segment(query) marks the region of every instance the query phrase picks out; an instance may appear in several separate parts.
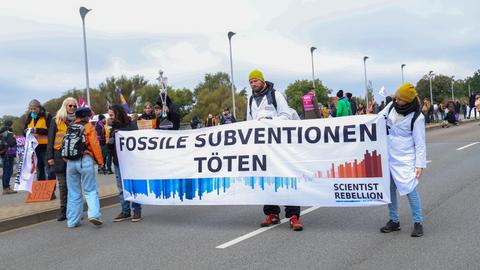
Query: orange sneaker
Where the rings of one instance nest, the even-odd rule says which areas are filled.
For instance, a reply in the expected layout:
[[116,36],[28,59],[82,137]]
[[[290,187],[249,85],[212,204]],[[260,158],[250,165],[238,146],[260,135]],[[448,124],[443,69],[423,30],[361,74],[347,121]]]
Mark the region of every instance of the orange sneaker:
[[295,231],[301,231],[303,230],[303,226],[302,225],[298,219],[296,215],[292,215],[292,217],[290,219],[290,227]]
[[261,227],[267,227],[274,224],[279,224],[280,222],[279,215],[277,214],[270,214],[266,216],[265,220],[261,223]]

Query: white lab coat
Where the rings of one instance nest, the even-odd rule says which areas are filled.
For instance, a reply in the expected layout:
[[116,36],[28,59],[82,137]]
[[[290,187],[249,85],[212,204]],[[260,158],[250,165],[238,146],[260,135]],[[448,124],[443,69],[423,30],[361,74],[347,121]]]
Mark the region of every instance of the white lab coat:
[[258,107],[255,99],[252,100],[251,113],[250,112],[250,107],[247,103],[247,120],[257,120],[262,117],[271,117],[272,119],[291,120],[295,118],[294,113],[298,119],[298,114],[295,112],[292,112],[292,109],[288,105],[283,95],[279,92],[275,90],[275,97],[277,105],[277,109],[276,110],[273,104],[268,104],[267,96],[265,95],[262,100],[262,101]]
[[395,123],[396,113],[394,108],[387,117],[389,109],[394,102],[390,102],[379,114],[385,116],[387,128],[389,133],[388,138],[389,162],[391,175],[401,196],[406,195],[414,190],[418,183],[416,176],[416,168],[426,168],[426,154],[425,119],[422,113],[419,115],[414,124],[413,132],[411,129],[411,123],[414,113],[410,113]]

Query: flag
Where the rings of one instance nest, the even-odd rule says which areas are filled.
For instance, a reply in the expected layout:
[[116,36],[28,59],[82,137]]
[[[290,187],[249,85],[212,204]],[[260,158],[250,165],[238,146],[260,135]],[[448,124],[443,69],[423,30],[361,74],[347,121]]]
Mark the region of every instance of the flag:
[[383,86],[382,86],[379,92],[379,96],[380,94],[383,98],[384,97],[388,96],[388,90]]
[[82,97],[79,97],[78,101],[79,105],[79,107],[85,107],[90,108],[90,109],[92,113],[92,115],[91,117],[92,119],[95,114],[93,110],[85,101]]
[[119,101],[120,105],[122,105],[125,110],[126,110],[130,115],[131,111],[126,101],[126,100],[121,92],[121,89],[117,87],[115,91],[116,92],[117,98]]

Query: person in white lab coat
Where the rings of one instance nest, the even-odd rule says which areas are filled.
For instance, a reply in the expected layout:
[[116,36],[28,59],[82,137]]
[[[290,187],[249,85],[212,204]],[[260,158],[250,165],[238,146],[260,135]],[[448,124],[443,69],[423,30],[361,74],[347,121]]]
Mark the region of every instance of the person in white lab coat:
[[416,90],[413,85],[409,83],[405,83],[395,92],[395,99],[386,106],[379,114],[384,116],[387,122],[388,142],[390,171],[391,175],[391,202],[388,206],[389,208],[389,220],[385,226],[380,229],[381,232],[388,233],[400,230],[400,225],[398,213],[398,207],[396,191],[398,189],[400,196],[407,195],[410,204],[414,226],[411,237],[419,237],[423,235],[423,216],[421,206],[420,196],[416,188],[419,182],[423,170],[426,166],[425,118],[420,112],[421,108]]
[[[268,119],[289,120],[298,119],[298,116],[296,112],[291,110],[283,95],[274,89],[272,83],[265,80],[262,72],[256,69],[249,74],[249,83],[252,89],[252,95],[250,96],[247,111],[247,120],[257,120]],[[264,205],[263,211],[266,216],[265,219],[261,224],[262,227],[266,227],[280,223],[279,213],[281,208],[277,205]],[[290,227],[295,231],[303,231],[303,226],[299,220],[300,216],[300,206],[285,206],[285,217],[290,219]]]

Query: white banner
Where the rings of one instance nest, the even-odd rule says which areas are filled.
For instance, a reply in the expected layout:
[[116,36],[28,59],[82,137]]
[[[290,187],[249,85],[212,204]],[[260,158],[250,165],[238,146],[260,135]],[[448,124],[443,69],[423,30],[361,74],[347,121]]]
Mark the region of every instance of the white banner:
[[279,121],[273,120],[251,121],[200,129],[175,131],[153,130],[120,131],[116,137],[116,145],[123,183],[125,199],[143,204],[172,205],[232,205],[269,204],[311,206],[363,206],[382,205],[390,202],[389,177],[386,127],[384,118],[373,115],[363,115],[347,117],[294,121]]

